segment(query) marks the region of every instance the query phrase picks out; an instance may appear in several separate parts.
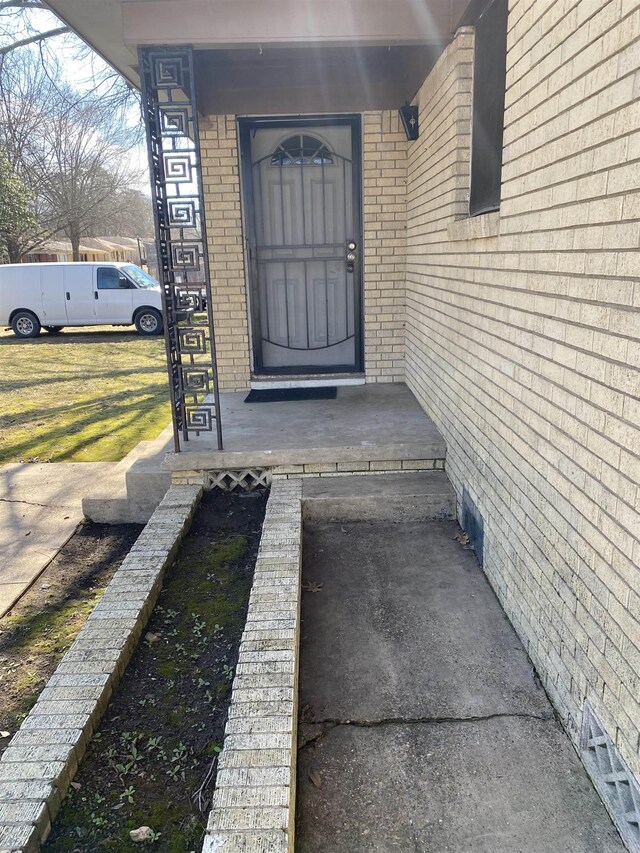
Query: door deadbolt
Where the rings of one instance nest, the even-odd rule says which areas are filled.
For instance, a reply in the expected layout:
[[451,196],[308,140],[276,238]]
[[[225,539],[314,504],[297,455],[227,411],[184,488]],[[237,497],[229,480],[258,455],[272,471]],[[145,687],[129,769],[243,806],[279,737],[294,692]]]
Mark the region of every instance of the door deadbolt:
[[347,272],[354,272],[354,265],[357,259],[357,245],[355,241],[349,240],[346,244],[346,258]]

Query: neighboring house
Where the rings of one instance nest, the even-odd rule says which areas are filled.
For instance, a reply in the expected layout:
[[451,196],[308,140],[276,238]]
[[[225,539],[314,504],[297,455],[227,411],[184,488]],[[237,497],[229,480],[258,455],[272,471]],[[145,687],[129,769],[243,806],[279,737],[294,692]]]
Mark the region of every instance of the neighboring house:
[[[460,498],[484,520],[484,568],[526,646],[567,728],[577,742],[584,699],[588,697],[625,760],[640,779],[640,116],[640,0],[509,0],[433,0],[324,0],[320,3],[240,0],[49,1],[57,13],[137,86],[142,72],[167,291],[180,270],[210,269],[217,346],[218,384],[222,390],[245,389],[258,380],[406,382],[447,440],[447,470]],[[204,200],[208,244],[183,236],[197,221]]]
[[[80,261],[111,261],[130,262],[140,265],[140,260],[146,261],[146,247],[151,241],[147,238],[108,237],[100,238],[86,238],[82,239],[79,249],[80,253]],[[46,242],[36,250],[29,253],[23,258],[23,262],[56,262],[71,261],[73,256],[71,244],[66,240],[52,240]]]

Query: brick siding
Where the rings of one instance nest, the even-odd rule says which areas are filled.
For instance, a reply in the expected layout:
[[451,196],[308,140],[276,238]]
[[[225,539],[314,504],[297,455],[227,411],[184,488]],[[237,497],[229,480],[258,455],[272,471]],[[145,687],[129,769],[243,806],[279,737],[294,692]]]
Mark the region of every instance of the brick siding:
[[216,339],[219,385],[221,391],[233,391],[248,388],[250,380],[249,334],[245,281],[237,136],[235,116],[230,115],[208,116],[200,122],[200,135],[203,181]]
[[406,377],[410,385],[447,440],[447,469],[460,499],[465,486],[485,519],[484,568],[576,744],[584,700],[588,698],[632,769],[639,776],[640,686],[640,323],[640,70],[640,5],[637,0],[511,0],[509,18],[502,199],[500,212],[468,219],[473,31],[461,29],[417,94],[422,136],[408,147]]
[[407,142],[397,111],[366,112],[363,117],[363,201],[364,223],[364,281],[365,369],[367,382],[385,382],[404,381],[404,346],[406,247],[406,196]]

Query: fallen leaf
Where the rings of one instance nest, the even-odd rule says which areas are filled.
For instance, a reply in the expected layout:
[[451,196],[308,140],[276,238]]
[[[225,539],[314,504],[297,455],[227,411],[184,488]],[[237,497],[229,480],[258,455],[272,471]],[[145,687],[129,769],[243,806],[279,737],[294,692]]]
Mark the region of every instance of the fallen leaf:
[[0,738],[6,738],[10,736],[10,732],[8,731],[0,731]]
[[112,810],[118,810],[124,807],[125,804],[123,800],[122,802],[121,802],[117,804],[112,807]]
[[49,589],[51,586],[51,584],[47,583],[43,584],[42,584],[41,588],[44,590]]
[[315,593],[320,592],[323,586],[323,583],[318,584],[314,582],[308,582],[307,584],[303,585],[302,589],[310,592]]
[[151,644],[159,641],[160,637],[159,635],[151,632],[147,632],[144,639],[149,643]]
[[457,541],[461,544],[466,546],[469,542],[469,536],[463,531],[461,531],[452,538]]
[[318,771],[312,770],[308,774],[310,780],[316,788],[320,789],[322,786],[322,780],[320,775]]
[[70,785],[74,790],[81,790],[82,787],[80,783],[76,782],[71,782]]

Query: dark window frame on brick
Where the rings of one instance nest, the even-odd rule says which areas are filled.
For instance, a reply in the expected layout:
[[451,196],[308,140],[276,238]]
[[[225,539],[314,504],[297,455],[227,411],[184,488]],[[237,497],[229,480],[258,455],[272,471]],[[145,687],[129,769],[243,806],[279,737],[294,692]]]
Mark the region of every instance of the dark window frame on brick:
[[505,92],[506,82],[506,55],[508,0],[484,0],[471,4],[461,23],[475,26],[474,51],[471,156],[471,172],[469,210],[470,217],[498,210],[500,206]]

